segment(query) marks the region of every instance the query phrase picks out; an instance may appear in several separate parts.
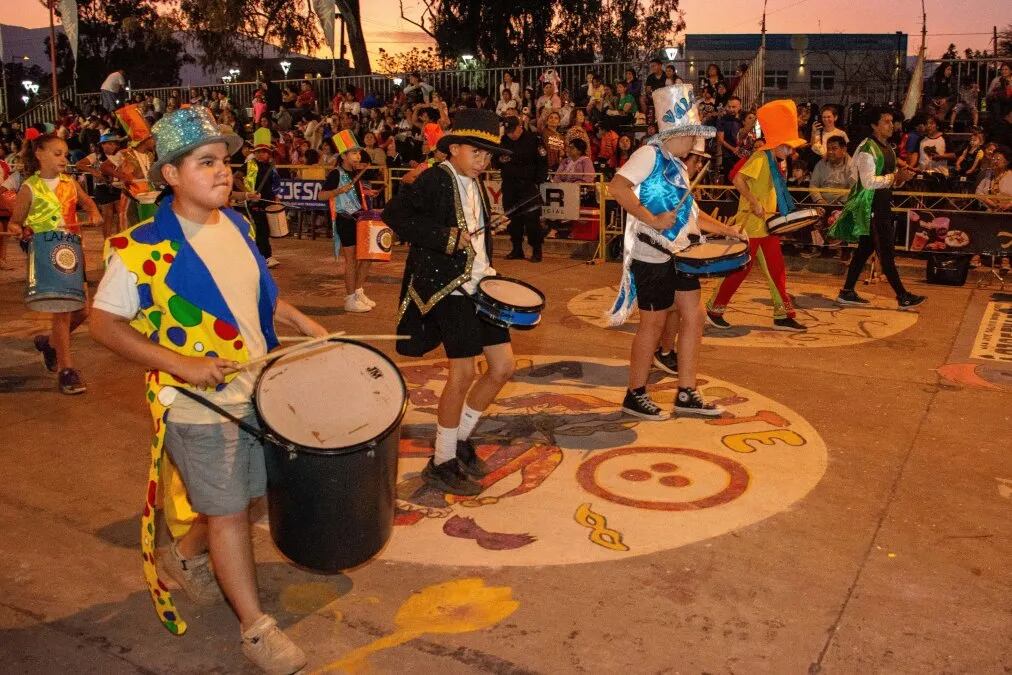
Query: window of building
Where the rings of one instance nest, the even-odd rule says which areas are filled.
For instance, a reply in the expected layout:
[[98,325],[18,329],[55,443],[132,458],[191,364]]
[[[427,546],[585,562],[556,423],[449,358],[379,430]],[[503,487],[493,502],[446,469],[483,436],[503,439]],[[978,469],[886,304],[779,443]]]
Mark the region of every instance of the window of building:
[[833,70],[812,70],[810,76],[810,89],[817,90],[828,91],[834,89],[835,74]]
[[765,70],[764,84],[764,88],[783,89],[787,89],[788,83],[788,70]]

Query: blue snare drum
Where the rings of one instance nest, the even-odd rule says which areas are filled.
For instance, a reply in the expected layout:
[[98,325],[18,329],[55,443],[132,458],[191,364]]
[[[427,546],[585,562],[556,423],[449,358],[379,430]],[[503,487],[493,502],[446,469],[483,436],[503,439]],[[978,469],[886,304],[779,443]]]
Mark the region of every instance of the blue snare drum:
[[506,277],[492,276],[481,280],[472,299],[476,304],[479,317],[492,324],[504,328],[531,329],[540,323],[542,311],[545,305],[545,297],[538,289],[524,282]]
[[70,312],[82,309],[85,305],[85,294],[84,259],[80,236],[60,230],[34,234],[29,244],[27,286],[25,301],[29,309],[42,312]]
[[677,270],[685,274],[702,277],[721,277],[726,276],[746,266],[750,260],[748,243],[735,239],[710,239],[704,242],[692,245],[675,255],[674,262]]

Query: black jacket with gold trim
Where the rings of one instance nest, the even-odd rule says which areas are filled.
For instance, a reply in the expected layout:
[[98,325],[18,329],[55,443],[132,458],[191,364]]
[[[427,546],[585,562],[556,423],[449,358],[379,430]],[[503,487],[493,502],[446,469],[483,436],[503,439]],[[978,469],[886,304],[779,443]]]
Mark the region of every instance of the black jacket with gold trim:
[[[449,167],[437,165],[425,171],[411,185],[403,185],[398,193],[383,211],[382,218],[410,247],[403,277],[397,321],[402,317],[411,303],[416,304],[422,316],[426,315],[439,301],[470,280],[475,251],[469,244],[465,246],[460,240],[461,231],[467,227],[456,179]],[[484,184],[479,179],[478,186],[486,225],[491,218]],[[485,238],[485,250],[491,264],[492,235],[489,227],[482,233]]]

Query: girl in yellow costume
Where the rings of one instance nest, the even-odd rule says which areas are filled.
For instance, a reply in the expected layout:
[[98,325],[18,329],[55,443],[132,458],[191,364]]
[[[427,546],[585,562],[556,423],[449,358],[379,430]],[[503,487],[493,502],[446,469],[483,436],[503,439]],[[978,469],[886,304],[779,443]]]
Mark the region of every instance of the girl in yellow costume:
[[[96,205],[77,182],[64,173],[68,164],[66,143],[53,133],[31,137],[26,141],[22,153],[25,175],[29,176],[21,186],[13,207],[9,230],[26,242],[35,234],[57,231],[62,231],[81,237],[81,228],[77,221],[76,212],[79,203],[84,207],[92,224],[102,225],[102,218]],[[47,369],[52,372],[59,371],[58,382],[60,391],[65,394],[80,394],[86,392],[86,386],[78,371],[74,367],[70,346],[70,334],[84,322],[88,314],[86,307],[72,312],[53,312],[52,317],[52,330],[50,336],[41,335],[34,338],[35,348],[42,353]],[[84,267],[84,259],[78,263]]]
[[[240,620],[243,654],[268,672],[293,672],[305,665],[305,656],[260,608],[248,518],[248,505],[264,491],[263,449],[254,436],[240,434],[234,425],[206,409],[197,399],[206,399],[253,424],[252,392],[255,375],[239,365],[276,347],[275,319],[307,335],[322,336],[328,331],[277,297],[277,289],[251,237],[250,226],[237,212],[223,207],[232,191],[229,157],[241,144],[234,134],[221,134],[206,108],[193,107],[168,114],[154,127],[159,159],[152,167],[150,179],[169,184],[173,194],[162,201],[154,218],[106,241],[108,266],[93,307],[92,335],[116,352],[147,367],[147,396],[154,424],[147,496],[141,524],[144,571],[155,606],[164,625],[175,634],[187,629],[156,569],[154,551],[154,507],[166,449],[172,456],[198,518],[158,563],[182,584],[196,584],[201,599],[210,599],[215,589],[207,585],[216,578]],[[179,492],[166,500],[179,518]],[[208,549],[215,576],[209,578]],[[205,570],[194,578],[193,566]]]

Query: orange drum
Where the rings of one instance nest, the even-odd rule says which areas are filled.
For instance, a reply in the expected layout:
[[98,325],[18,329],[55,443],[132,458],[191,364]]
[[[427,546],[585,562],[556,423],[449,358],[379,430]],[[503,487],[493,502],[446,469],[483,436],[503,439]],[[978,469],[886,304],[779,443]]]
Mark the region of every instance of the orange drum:
[[364,212],[359,215],[357,220],[356,241],[356,256],[357,260],[380,261],[390,261],[393,242],[393,232],[381,219],[381,212],[373,210]]

